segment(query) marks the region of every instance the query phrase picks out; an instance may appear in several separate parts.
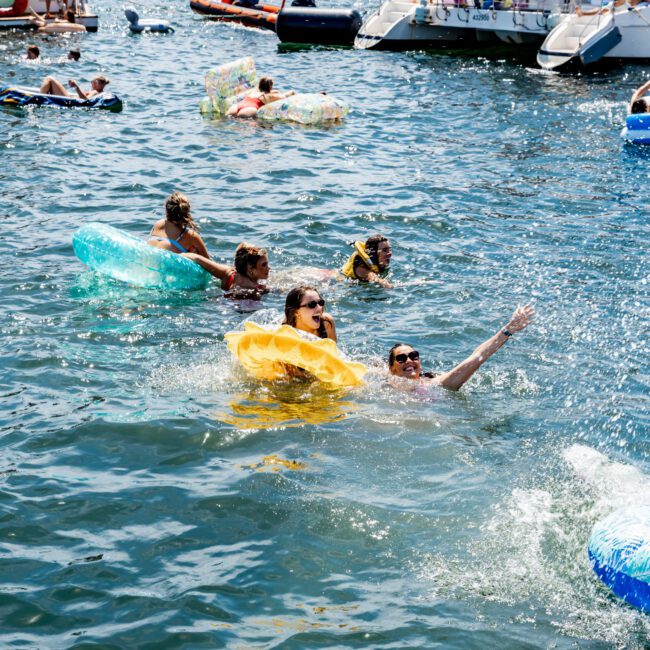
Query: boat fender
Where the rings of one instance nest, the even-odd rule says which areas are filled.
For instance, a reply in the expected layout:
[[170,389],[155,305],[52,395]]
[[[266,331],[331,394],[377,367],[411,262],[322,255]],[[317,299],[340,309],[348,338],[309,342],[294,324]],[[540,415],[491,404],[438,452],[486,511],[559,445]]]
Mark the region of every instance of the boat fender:
[[304,43],[326,45],[351,45],[363,22],[361,15],[356,9],[325,9],[290,7],[282,10],[278,15],[276,26],[276,32],[281,42]]
[[129,22],[129,27],[132,33],[138,33],[149,32],[156,33],[172,33],[175,31],[168,20],[158,19],[140,19],[136,11],[132,8],[129,8],[124,11],[126,17]]
[[588,555],[593,570],[597,576],[615,595],[631,605],[650,613],[650,506],[638,506],[618,510],[596,524],[593,529],[588,544]]

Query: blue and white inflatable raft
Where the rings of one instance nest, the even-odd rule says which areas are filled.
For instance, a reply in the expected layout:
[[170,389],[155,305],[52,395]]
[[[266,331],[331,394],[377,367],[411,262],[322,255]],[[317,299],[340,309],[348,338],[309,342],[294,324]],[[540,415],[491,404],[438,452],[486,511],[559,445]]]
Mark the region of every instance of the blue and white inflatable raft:
[[588,544],[588,554],[593,570],[601,581],[617,596],[633,606],[650,613],[650,505],[618,510],[595,525]]
[[40,94],[39,89],[16,86],[10,86],[0,82],[0,105],[16,107],[35,106],[45,106],[65,108],[101,109],[119,113],[123,108],[121,99],[109,92],[101,93],[89,99],[85,99],[70,96],[66,97],[46,94]]
[[140,19],[136,11],[132,8],[125,9],[125,15],[128,21],[131,32],[138,34],[145,32],[160,33],[172,33],[175,31],[168,20],[162,19]]
[[91,223],[81,227],[73,236],[73,248],[76,256],[93,270],[119,280],[138,286],[165,289],[187,290],[204,289],[212,277],[198,265],[181,255],[148,245],[145,241],[108,225],[97,223]]
[[621,137],[627,142],[634,144],[650,144],[650,113],[629,114],[626,119],[626,125],[621,132]]

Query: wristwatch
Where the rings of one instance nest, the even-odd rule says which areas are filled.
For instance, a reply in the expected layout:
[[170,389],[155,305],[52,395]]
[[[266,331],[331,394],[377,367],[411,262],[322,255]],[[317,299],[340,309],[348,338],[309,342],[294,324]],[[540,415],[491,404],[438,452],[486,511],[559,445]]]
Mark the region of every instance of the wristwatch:
[[503,331],[502,329],[502,333],[508,338],[512,337],[513,334],[508,329],[504,329]]

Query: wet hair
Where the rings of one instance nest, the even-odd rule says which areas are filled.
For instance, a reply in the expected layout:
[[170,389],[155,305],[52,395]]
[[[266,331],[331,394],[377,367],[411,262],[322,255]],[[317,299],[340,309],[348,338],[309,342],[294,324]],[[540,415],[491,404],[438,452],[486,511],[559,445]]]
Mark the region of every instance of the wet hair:
[[34,58],[38,58],[40,55],[40,50],[38,46],[33,44],[32,44],[27,47],[27,53],[29,54],[33,54]]
[[271,91],[274,83],[272,78],[268,77],[261,77],[258,83],[258,88],[261,92],[266,93],[272,92]]
[[76,19],[74,11],[70,10],[66,10],[65,17],[68,22],[72,23],[76,23]]
[[242,276],[248,277],[248,267],[250,266],[254,267],[262,257],[267,257],[267,252],[265,249],[254,246],[246,242],[241,242],[236,250],[234,263],[237,273]]
[[[283,322],[295,328],[297,320],[296,314],[301,305],[305,293],[309,291],[313,291],[317,293],[319,298],[323,298],[317,289],[311,286],[302,285],[291,290],[287,295],[285,302],[285,318]],[[320,325],[318,330],[320,338],[327,338],[327,334],[323,320],[321,319]]]
[[634,114],[644,113],[648,112],[648,106],[646,100],[643,98],[635,100],[632,104],[631,109],[631,113]]
[[73,60],[75,61],[79,61],[80,57],[80,50],[76,49],[71,49],[68,54],[68,58]]
[[186,226],[196,231],[200,230],[193,220],[190,210],[190,203],[187,197],[180,192],[175,191],[166,199],[165,204],[166,219],[175,224],[181,226]]
[[365,249],[372,262],[380,268],[378,257],[378,250],[379,244],[385,241],[388,242],[388,240],[385,236],[377,234],[370,237],[365,243]]
[[97,75],[92,79],[100,82],[105,86],[107,85],[111,82],[108,78],[103,75]]

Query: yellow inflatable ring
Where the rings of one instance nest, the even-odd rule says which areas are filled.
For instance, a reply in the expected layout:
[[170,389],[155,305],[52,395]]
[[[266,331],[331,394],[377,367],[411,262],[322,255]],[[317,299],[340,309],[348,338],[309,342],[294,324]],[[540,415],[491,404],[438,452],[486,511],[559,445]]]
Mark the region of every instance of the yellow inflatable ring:
[[341,354],[333,340],[325,339],[308,340],[292,327],[284,324],[275,329],[268,329],[251,322],[245,322],[244,331],[230,332],[225,335],[228,348],[249,374],[258,379],[273,381],[287,376],[287,364],[303,369],[319,380],[335,388],[356,386],[364,384],[362,378],[367,370],[362,363],[346,361]]

